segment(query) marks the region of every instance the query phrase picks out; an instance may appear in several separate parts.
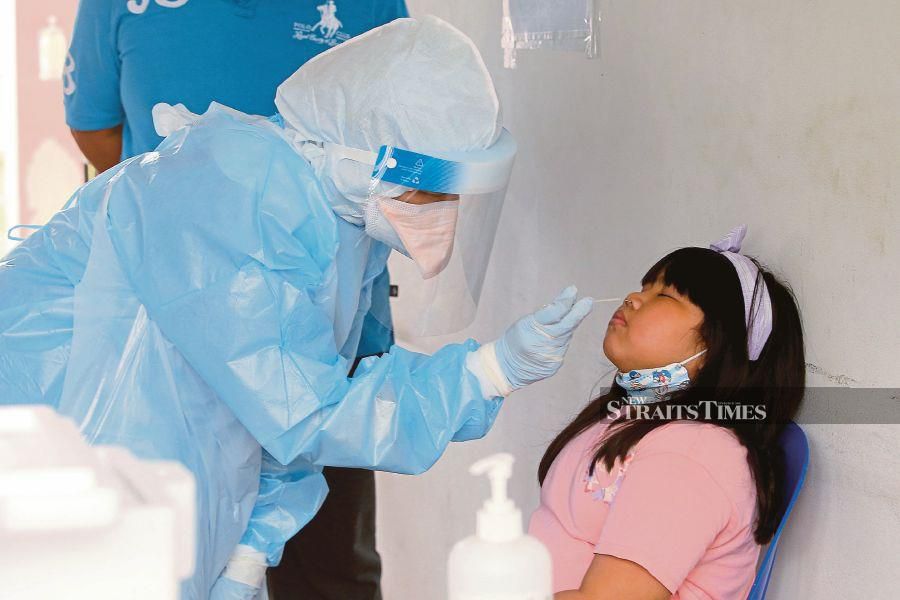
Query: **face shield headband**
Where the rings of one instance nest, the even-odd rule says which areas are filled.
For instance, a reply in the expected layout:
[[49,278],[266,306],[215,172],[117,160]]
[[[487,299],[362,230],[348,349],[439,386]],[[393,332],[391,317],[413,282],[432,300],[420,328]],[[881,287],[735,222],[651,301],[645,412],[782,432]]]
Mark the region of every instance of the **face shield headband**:
[[345,159],[373,166],[370,184],[370,191],[381,184],[441,194],[470,195],[482,195],[504,190],[509,180],[516,153],[516,145],[510,133],[504,129],[497,142],[487,149],[464,152],[441,153],[438,157],[392,146],[381,146],[377,153],[327,142],[323,145],[326,154],[333,156],[336,162]]

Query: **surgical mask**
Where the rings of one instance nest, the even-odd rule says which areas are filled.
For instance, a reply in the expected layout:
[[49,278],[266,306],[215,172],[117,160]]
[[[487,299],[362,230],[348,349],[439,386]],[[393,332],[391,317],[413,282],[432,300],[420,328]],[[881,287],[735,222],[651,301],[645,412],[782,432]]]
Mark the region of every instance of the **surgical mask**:
[[382,197],[374,197],[367,207],[366,220],[366,231],[372,237],[407,255],[414,261],[424,279],[430,279],[442,272],[449,262],[453,251],[459,204],[459,200],[445,201],[422,205],[415,205],[392,198]]
[[409,257],[409,253],[406,249],[398,234],[392,225],[381,212],[378,203],[374,200],[365,204],[365,212],[363,222],[365,228],[366,234],[376,240],[385,244],[392,249],[397,251]]
[[627,373],[619,372],[616,377],[616,383],[626,390],[626,401],[630,404],[644,404],[655,403],[666,399],[670,393],[689,387],[690,379],[685,365],[699,357],[708,350],[705,349],[683,361],[670,364],[659,368],[632,370]]

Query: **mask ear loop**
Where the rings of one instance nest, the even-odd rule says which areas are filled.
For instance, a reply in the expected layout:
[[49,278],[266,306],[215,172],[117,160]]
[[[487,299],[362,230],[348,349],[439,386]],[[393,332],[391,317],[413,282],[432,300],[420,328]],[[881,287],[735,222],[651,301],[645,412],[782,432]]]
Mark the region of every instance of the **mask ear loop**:
[[685,360],[680,363],[683,366],[694,360],[708,351],[708,349],[703,349],[703,350],[699,352]]

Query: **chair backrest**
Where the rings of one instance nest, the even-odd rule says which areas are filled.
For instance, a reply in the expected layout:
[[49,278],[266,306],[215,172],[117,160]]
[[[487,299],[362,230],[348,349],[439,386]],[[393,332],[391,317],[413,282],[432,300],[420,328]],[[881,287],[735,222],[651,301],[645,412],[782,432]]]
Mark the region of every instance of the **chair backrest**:
[[808,467],[809,461],[809,448],[807,439],[802,429],[795,422],[789,422],[783,431],[779,441],[785,455],[785,470],[784,477],[785,493],[780,510],[781,517],[775,533],[768,547],[762,562],[759,567],[754,583],[748,596],[748,600],[764,600],[776,557],[779,540],[803,485]]

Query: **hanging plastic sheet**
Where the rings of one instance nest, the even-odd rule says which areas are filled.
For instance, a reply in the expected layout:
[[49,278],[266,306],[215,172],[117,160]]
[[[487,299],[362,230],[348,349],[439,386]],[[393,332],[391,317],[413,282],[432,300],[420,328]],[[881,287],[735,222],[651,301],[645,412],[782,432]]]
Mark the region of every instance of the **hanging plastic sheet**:
[[589,59],[599,56],[600,48],[599,28],[600,24],[599,0],[503,0],[503,18],[501,43],[504,50],[504,67],[509,68],[516,68],[517,50],[549,49],[584,52]]

